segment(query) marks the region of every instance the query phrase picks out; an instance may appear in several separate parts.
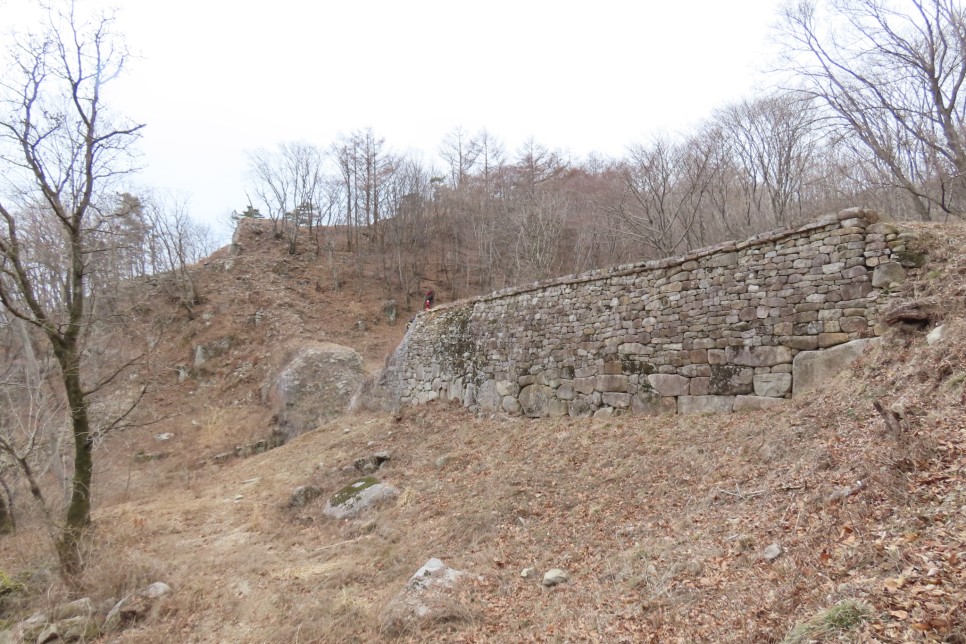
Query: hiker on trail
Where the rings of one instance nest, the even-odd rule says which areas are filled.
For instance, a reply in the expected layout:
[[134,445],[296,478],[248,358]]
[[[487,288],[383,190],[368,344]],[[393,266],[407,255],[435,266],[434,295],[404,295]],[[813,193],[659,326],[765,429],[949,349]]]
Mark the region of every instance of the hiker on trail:
[[435,296],[434,290],[431,289],[426,291],[425,298],[425,303],[424,307],[426,311],[432,308],[434,302]]

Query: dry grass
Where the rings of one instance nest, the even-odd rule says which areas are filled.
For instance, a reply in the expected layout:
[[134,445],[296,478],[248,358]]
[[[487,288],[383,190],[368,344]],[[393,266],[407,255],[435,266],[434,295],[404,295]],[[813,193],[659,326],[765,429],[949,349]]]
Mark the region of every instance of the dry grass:
[[[232,355],[211,366],[227,381],[190,382],[165,390],[157,409],[179,412],[164,424],[109,437],[100,455],[90,568],[82,591],[100,602],[161,579],[176,591],[141,623],[110,637],[119,642],[599,641],[604,642],[780,641],[799,624],[823,624],[828,607],[863,605],[872,611],[848,629],[846,638],[884,641],[962,639],[966,634],[962,607],[966,594],[966,474],[966,324],[957,294],[966,295],[962,237],[945,236],[923,228],[935,244],[932,262],[920,280],[907,283],[905,296],[944,298],[948,341],[927,347],[922,333],[891,331],[879,352],[864,359],[826,391],[768,411],[731,415],[591,420],[476,417],[461,409],[438,404],[403,411],[401,420],[371,412],[342,417],[271,452],[214,465],[208,459],[215,453],[266,433],[271,420],[256,400],[268,349],[252,339],[238,359],[257,364],[254,373],[231,384]],[[20,616],[70,595],[52,572],[52,553],[28,521],[29,529],[0,541],[0,570],[30,580],[22,597],[4,603],[5,617]],[[433,556],[484,579],[444,599],[437,618],[423,623],[401,622],[388,606],[415,570]],[[321,517],[323,501],[353,478],[352,460],[384,449],[393,455],[377,476],[402,490],[397,501],[354,521],[336,522]],[[541,573],[556,566],[570,572],[570,582],[548,590],[519,574],[531,565]],[[294,487],[309,483],[321,487],[324,496],[303,508],[285,508]],[[902,432],[891,435],[871,404],[876,400],[902,411]],[[133,452],[170,449],[166,459],[134,463]],[[228,332],[216,322],[183,345]],[[773,564],[763,560],[762,551],[776,542],[784,552]],[[253,292],[253,308],[264,308],[268,295]],[[175,434],[168,443],[155,440],[164,430]],[[281,332],[281,324],[256,333]],[[807,637],[840,637],[815,631]]]

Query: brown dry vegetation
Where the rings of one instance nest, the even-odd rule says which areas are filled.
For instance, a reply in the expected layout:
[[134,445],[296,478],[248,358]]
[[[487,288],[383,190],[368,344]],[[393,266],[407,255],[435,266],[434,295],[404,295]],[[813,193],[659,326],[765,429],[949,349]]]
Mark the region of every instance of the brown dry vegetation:
[[[98,452],[97,489],[89,569],[79,592],[101,601],[159,579],[176,589],[141,623],[109,639],[121,642],[551,641],[924,641],[966,642],[966,306],[966,229],[919,226],[932,260],[905,288],[905,296],[936,301],[950,334],[945,342],[927,347],[924,331],[891,329],[876,352],[863,358],[826,390],[764,412],[666,418],[544,419],[475,416],[461,408],[437,405],[406,409],[400,421],[381,414],[346,415],[267,453],[215,465],[209,457],[268,432],[271,413],[259,403],[260,386],[287,347],[303,338],[320,338],[356,347],[374,368],[399,338],[407,315],[393,328],[380,321],[378,281],[349,284],[338,294],[327,286],[324,259],[282,256],[282,242],[253,240],[227,273],[212,265],[198,272],[199,288],[207,300],[190,322],[160,301],[152,314],[172,316],[161,364],[169,365],[163,385],[144,408],[163,422],[110,436]],[[432,556],[484,578],[453,597],[438,619],[399,633],[391,630],[387,605],[415,570]],[[55,558],[34,524],[0,541],[0,569],[26,581],[27,594],[6,603],[7,617],[20,617],[68,595],[51,571]],[[352,460],[385,448],[393,455],[378,475],[403,491],[397,503],[355,521],[335,522],[321,518],[322,500],[352,479]],[[177,385],[172,365],[189,361],[193,345],[233,336],[227,352],[210,360],[206,373]],[[567,569],[572,580],[550,590],[519,575],[528,566]],[[285,508],[292,488],[308,482],[323,488],[323,498],[302,509]],[[872,402],[901,412],[900,432],[890,432]],[[785,552],[773,563],[763,560],[762,550],[776,542]],[[138,451],[168,454],[158,461],[134,460]],[[171,441],[157,442],[156,434],[173,432]],[[253,327],[249,320],[260,309],[264,317]]]

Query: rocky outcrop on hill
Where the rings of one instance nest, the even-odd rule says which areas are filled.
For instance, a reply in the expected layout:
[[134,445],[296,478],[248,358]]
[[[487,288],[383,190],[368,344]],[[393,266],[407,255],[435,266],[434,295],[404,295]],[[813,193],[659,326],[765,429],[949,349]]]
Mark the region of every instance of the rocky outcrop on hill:
[[315,428],[326,420],[341,414],[347,406],[352,395],[363,381],[364,375],[362,357],[352,348],[329,343],[312,343],[301,346],[277,373],[268,380],[263,388],[263,399],[275,410],[278,426],[288,439]]

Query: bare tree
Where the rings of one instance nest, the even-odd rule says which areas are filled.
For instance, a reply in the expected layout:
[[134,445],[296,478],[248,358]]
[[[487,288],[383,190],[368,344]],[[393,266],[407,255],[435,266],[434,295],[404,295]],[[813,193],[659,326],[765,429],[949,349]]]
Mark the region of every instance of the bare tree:
[[472,137],[463,127],[456,127],[445,135],[438,153],[449,166],[452,187],[459,188],[466,182],[473,170],[481,151],[480,143],[476,137]]
[[279,144],[277,152],[259,150],[249,155],[249,170],[252,183],[252,190],[272,221],[275,235],[287,235],[290,254],[296,254],[299,233],[303,225],[310,226],[314,224],[319,196],[324,187],[323,154],[319,148],[301,141]]
[[715,122],[719,127],[717,134],[725,139],[727,147],[739,173],[736,179],[745,182],[744,193],[746,197],[745,211],[750,232],[768,227],[790,225],[798,222],[803,216],[806,181],[811,167],[817,163],[817,116],[809,99],[791,94],[777,94],[738,102],[727,106],[716,113]]
[[189,268],[214,250],[211,233],[208,228],[193,221],[190,216],[186,199],[169,194],[153,194],[146,199],[143,207],[145,220],[150,224],[150,246],[152,250],[154,275],[193,319],[193,308],[202,301]]
[[[85,354],[92,318],[90,268],[97,251],[99,213],[107,211],[105,195],[118,178],[131,169],[131,146],[144,126],[113,116],[104,103],[104,91],[122,70],[128,56],[109,13],[88,21],[76,13],[73,1],[61,9],[49,8],[39,33],[17,37],[0,86],[0,174],[3,182],[0,194],[0,300],[9,316],[20,319],[38,331],[55,357],[69,415],[74,449],[71,494],[56,544],[62,572],[70,578],[82,571],[81,545],[83,533],[90,520],[93,450],[97,429],[91,418],[91,397],[117,375],[118,371],[93,381]],[[51,249],[42,249],[21,231],[24,212],[32,209],[49,224]],[[51,289],[42,283],[44,273],[36,258],[50,251],[62,257],[65,267]]]
[[853,133],[855,144],[868,152],[887,174],[893,186],[907,192],[920,218],[931,219],[935,206],[947,213],[961,212],[966,190],[966,143],[964,131],[966,100],[962,91],[966,73],[966,15],[956,0],[907,0],[900,11],[890,0],[801,0],[787,7],[782,21],[787,68],[802,82],[802,91],[822,102],[839,125]]
[[631,149],[631,157],[624,170],[624,189],[619,201],[609,210],[615,222],[613,233],[630,237],[658,256],[668,256],[685,249],[702,212],[703,204],[711,182],[711,169],[710,158],[692,142],[674,142],[665,137],[657,137],[649,145],[640,145]]

